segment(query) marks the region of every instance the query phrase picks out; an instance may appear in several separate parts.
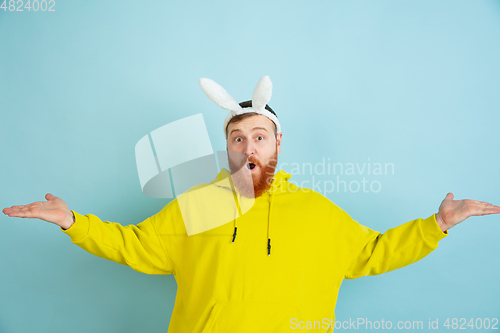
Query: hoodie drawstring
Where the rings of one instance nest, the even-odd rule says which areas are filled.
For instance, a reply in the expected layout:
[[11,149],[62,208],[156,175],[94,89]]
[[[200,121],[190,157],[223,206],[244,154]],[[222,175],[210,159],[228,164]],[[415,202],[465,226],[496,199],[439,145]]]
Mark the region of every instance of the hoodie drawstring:
[[269,205],[268,224],[268,241],[267,246],[268,252],[268,256],[270,256],[271,250],[271,222],[272,204],[272,200],[273,196],[271,192],[269,195]]
[[[271,225],[272,215],[271,217],[272,211],[272,203],[273,195],[271,191],[269,194],[269,209],[268,218],[267,239],[267,248],[268,256],[270,256],[271,252]],[[235,211],[235,216],[233,220],[234,230],[233,236],[232,239],[232,243],[234,243],[236,238],[237,232],[237,218],[236,213]],[[240,207],[238,197],[235,190],[234,192],[233,190],[233,195],[236,203],[239,216],[243,215]],[[273,181],[274,183],[274,178]]]
[[236,238],[237,231],[237,227],[236,216],[235,219],[233,221],[234,227],[234,231],[232,241],[233,244]]
[[[235,216],[233,220],[234,227],[234,231],[232,241],[233,244],[236,238],[237,230],[237,220],[236,213],[235,211]],[[235,200],[235,202],[237,206],[239,216],[242,216],[241,207],[240,209],[239,201],[235,192],[233,192],[233,196]]]

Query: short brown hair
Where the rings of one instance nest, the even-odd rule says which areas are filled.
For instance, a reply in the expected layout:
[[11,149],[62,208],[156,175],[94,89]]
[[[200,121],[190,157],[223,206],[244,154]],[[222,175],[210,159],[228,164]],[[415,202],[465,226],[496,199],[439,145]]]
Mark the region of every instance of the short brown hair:
[[[259,115],[259,114],[251,112],[252,113],[245,113],[237,115],[231,118],[227,125],[225,130],[226,132],[226,138],[227,136],[227,129],[230,123],[237,123],[242,120],[248,118],[252,116]],[[250,99],[249,101],[245,101],[238,104],[243,108],[252,107],[252,102]],[[271,113],[277,117],[276,113],[266,104],[265,109],[271,112]],[[277,137],[277,127],[275,123],[273,122],[274,126],[274,130],[275,138]]]

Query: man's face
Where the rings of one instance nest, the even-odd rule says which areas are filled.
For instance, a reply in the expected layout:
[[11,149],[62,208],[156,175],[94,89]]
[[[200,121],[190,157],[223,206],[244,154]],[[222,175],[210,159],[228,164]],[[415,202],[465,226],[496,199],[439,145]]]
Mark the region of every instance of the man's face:
[[[282,132],[275,137],[274,130],[274,123],[268,118],[262,115],[256,114],[235,123],[230,123],[227,128],[228,137],[227,142],[227,147],[229,158],[229,164],[233,177],[233,181],[243,195],[251,197],[257,197],[261,195],[270,187],[277,163],[277,156],[280,152],[281,148],[281,142]],[[250,179],[249,174],[254,184],[249,184],[243,179]],[[235,174],[240,169],[242,171]]]

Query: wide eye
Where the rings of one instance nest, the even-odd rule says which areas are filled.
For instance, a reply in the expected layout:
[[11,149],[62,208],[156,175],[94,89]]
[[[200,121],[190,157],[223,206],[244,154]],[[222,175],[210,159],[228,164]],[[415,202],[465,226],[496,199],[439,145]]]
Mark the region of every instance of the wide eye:
[[242,138],[240,137],[236,137],[235,140],[237,142],[241,142],[242,140]]

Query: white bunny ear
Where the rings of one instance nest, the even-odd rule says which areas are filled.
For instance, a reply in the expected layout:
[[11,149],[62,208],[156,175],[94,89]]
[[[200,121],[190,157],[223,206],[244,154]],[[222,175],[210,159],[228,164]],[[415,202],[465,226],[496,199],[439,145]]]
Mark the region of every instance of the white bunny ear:
[[272,93],[272,83],[269,76],[263,76],[259,81],[254,91],[252,98],[252,108],[259,110],[264,110],[267,103],[270,101]]
[[200,78],[199,82],[202,89],[207,96],[218,105],[223,108],[230,111],[237,112],[242,109],[236,99],[229,94],[225,89],[218,84],[212,80],[207,78]]

